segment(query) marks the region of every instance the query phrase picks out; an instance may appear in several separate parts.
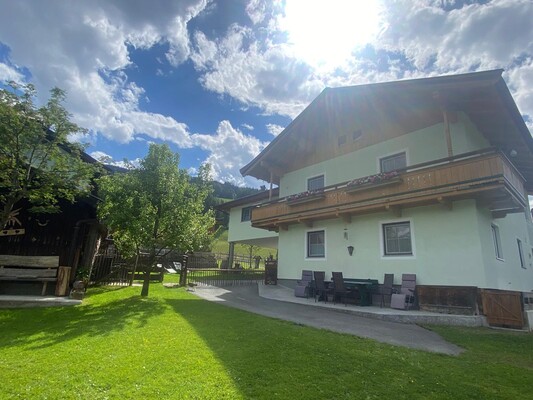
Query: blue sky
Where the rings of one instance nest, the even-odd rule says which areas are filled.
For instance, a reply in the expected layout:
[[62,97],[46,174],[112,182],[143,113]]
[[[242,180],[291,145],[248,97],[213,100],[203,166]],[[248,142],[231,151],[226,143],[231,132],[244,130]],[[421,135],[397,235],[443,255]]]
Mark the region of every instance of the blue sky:
[[240,175],[239,169],[253,158],[325,88],[500,68],[505,68],[504,77],[531,131],[533,123],[533,0],[458,1],[450,0],[288,0],[284,1],[238,0],[213,1],[199,0],[103,0],[68,2],[57,0],[0,0],[0,81],[33,82],[43,101],[52,87],[57,86],[67,91],[67,106],[75,122],[90,130],[87,135],[71,138],[88,144],[87,151],[95,157],[119,164],[125,158],[134,161],[145,156],[150,142],[166,142],[181,155],[181,167],[194,172],[202,162],[210,162],[215,180],[256,187],[263,183]]

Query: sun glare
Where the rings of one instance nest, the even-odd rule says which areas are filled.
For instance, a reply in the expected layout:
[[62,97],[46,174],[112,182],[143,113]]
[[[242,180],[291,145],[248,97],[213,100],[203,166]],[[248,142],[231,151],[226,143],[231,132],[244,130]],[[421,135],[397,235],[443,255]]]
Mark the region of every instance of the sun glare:
[[288,33],[288,40],[294,51],[295,55],[317,68],[333,68],[343,63],[350,55],[353,50],[362,47],[373,40],[378,34],[380,28],[380,3],[376,0],[287,0],[285,7],[285,17],[280,20],[280,27]]

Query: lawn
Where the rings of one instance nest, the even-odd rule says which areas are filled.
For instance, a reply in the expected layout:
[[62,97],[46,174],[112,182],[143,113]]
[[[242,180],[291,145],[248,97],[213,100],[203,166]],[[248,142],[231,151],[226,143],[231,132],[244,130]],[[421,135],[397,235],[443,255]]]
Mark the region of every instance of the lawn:
[[182,289],[168,289],[153,283],[149,299],[139,297],[140,288],[91,288],[82,306],[67,308],[0,310],[0,399],[311,399],[526,399],[533,393],[533,335],[484,329],[435,328],[449,340],[465,348],[465,352],[457,357],[434,354],[386,345],[369,340],[306,327],[244,312],[201,300]]

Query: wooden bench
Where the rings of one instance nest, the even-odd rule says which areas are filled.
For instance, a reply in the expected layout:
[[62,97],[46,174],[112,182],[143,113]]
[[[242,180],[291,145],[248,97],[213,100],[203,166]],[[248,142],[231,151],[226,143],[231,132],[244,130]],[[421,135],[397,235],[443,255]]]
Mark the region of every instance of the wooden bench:
[[0,255],[0,281],[34,281],[43,282],[43,286],[41,295],[45,296],[48,282],[56,282],[59,265],[59,256],[26,256],[4,255]]

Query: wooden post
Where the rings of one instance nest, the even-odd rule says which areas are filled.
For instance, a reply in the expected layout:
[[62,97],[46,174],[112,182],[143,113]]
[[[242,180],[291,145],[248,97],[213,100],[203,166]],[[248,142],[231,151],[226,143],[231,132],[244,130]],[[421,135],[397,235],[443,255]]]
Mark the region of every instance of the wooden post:
[[59,266],[58,271],[56,287],[55,294],[57,296],[66,296],[67,294],[70,277],[71,268],[69,267],[63,266]]
[[452,157],[453,155],[452,143],[450,129],[448,112],[445,110],[443,110],[444,127],[446,139],[448,155],[448,157]]
[[273,200],[272,199],[273,182],[273,172],[274,171],[270,170],[270,176],[269,197],[269,201]]
[[229,242],[228,262],[228,264],[227,268],[231,269],[233,268],[234,258],[234,249],[235,243],[233,242]]

